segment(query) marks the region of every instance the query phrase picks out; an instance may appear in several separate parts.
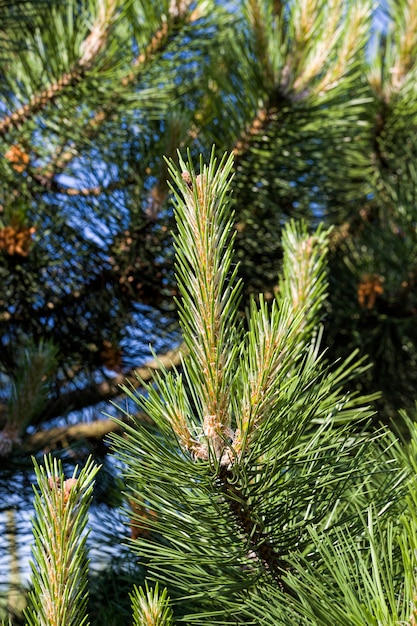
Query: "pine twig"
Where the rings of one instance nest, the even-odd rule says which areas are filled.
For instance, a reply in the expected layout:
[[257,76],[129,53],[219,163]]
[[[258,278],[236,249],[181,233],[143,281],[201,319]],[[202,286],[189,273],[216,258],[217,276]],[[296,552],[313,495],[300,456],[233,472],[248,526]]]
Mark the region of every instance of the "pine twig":
[[80,46],[80,57],[76,64],[59,78],[56,82],[37,94],[26,104],[9,114],[0,121],[0,136],[4,136],[11,127],[17,128],[49,105],[54,103],[62,94],[72,89],[81,82],[93,64],[96,57],[106,44],[108,35],[113,22],[116,9],[116,0],[104,0],[100,4],[99,13],[89,34]]
[[91,501],[94,479],[99,469],[90,458],[78,476],[76,467],[72,477],[65,480],[61,463],[50,457],[44,457],[45,467],[39,467],[35,461],[35,470],[40,492],[35,491],[35,507],[36,515],[33,525],[35,544],[33,548],[32,579],[34,589],[30,594],[31,606],[26,612],[29,626],[87,626],[87,566],[86,533],[88,518],[88,509]]
[[158,583],[153,589],[148,586],[146,580],[144,588],[140,588],[134,587],[131,597],[132,608],[133,614],[134,626],[171,626],[173,623],[172,619],[173,615],[172,610],[169,605],[169,601],[166,588],[160,593]]

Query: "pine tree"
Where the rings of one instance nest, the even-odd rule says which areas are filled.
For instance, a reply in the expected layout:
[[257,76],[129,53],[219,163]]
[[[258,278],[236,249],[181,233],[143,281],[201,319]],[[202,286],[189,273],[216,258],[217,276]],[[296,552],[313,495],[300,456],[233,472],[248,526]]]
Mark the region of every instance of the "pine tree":
[[[91,452],[104,467],[96,481],[102,500],[118,505],[120,491],[103,437],[120,426],[102,417],[102,410],[115,414],[106,401],[125,402],[119,384],[127,380],[134,387],[152,379],[152,371],[179,366],[181,341],[174,299],[179,294],[174,271],[172,197],[164,155],[177,161],[176,148],[189,149],[195,163],[200,153],[207,164],[213,144],[219,159],[226,152],[234,154],[234,259],[239,262],[236,279],[242,279],[239,319],[244,327],[252,295],[263,294],[255,310],[267,311],[282,287],[277,278],[282,269],[287,223],[302,220],[311,236],[321,236],[328,227],[328,296],[321,310],[323,340],[329,363],[347,359],[357,348],[371,366],[354,379],[341,377],[343,392],[378,393],[373,420],[400,425],[404,410],[413,418],[415,395],[415,166],[417,7],[415,0],[387,1],[380,5],[356,0],[247,0],[226,2],[175,0],[70,0],[63,2],[6,2],[0,3],[0,70],[1,74],[0,141],[0,283],[0,397],[1,511],[24,507],[31,498],[32,466],[29,453],[70,447],[69,458],[86,459]],[[149,426],[149,415],[137,415]],[[158,358],[148,350],[151,342]]]
[[[149,579],[141,590],[136,587],[131,595],[134,624],[141,625],[200,624],[342,625],[415,624],[417,526],[415,486],[417,427],[409,421],[411,444],[396,443],[388,430],[377,437],[369,431],[369,410],[363,406],[363,398],[343,394],[343,381],[362,369],[360,363],[345,362],[337,368],[327,363],[320,348],[319,320],[327,286],[326,265],[327,232],[310,233],[291,222],[283,237],[284,259],[279,291],[272,305],[252,300],[246,328],[239,317],[240,284],[233,261],[232,219],[227,202],[232,158],[222,160],[217,166],[213,156],[208,166],[200,165],[200,173],[180,158],[181,174],[171,162],[170,168],[180,193],[176,193],[176,265],[180,297],[178,304],[183,335],[188,351],[179,371],[160,370],[141,395],[132,386],[124,388],[128,396],[154,419],[156,433],[132,417],[123,436],[115,435],[115,444],[123,463],[129,499],[135,503],[133,551],[146,563]],[[43,500],[38,497],[34,552],[38,566],[34,569],[33,622],[53,626],[63,622],[54,615],[43,618],[52,589],[55,607],[68,607],[67,624],[84,624],[88,618],[80,602],[74,606],[69,588],[82,591],[86,573],[73,565],[72,552],[82,558],[85,538],[77,540],[78,520],[85,520],[89,500],[74,478],[66,481],[46,458],[48,477],[37,469]],[[77,482],[89,484],[92,467]],[[59,546],[56,538],[68,538]],[[66,581],[59,588],[55,579]]]

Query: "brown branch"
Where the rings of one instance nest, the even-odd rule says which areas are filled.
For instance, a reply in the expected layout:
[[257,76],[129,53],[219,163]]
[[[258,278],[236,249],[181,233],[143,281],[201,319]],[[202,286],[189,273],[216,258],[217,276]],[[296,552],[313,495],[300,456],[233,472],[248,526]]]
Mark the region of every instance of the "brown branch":
[[182,345],[150,361],[141,367],[132,369],[128,372],[102,382],[89,385],[80,390],[76,390],[65,393],[55,400],[51,400],[46,406],[39,417],[37,423],[52,419],[66,414],[71,411],[77,411],[94,405],[104,401],[112,400],[121,394],[120,384],[128,384],[135,388],[142,387],[142,381],[147,382],[151,380],[153,371],[163,368],[169,369],[180,364],[186,346]]
[[[185,352],[185,345],[181,344],[178,348],[161,355],[139,368],[133,369],[126,375],[119,375],[115,379],[85,388],[79,391],[70,392],[62,396],[56,401],[51,401],[42,414],[43,421],[62,415],[73,410],[79,410],[83,408],[121,395],[120,385],[125,382],[135,388],[141,387],[143,382],[150,381],[155,370],[168,369],[180,365],[182,356]],[[61,446],[66,447],[74,442],[82,440],[90,440],[101,441],[108,433],[122,430],[122,426],[110,419],[106,419],[60,427],[55,427],[29,435],[21,436],[19,428],[9,424],[0,431],[0,457],[9,456],[12,450],[25,452],[46,449],[51,450]],[[149,425],[153,423],[150,417],[143,412],[135,413],[135,418]],[[0,411],[5,407],[0,404]],[[121,422],[128,420],[122,417]]]
[[99,197],[101,194],[110,193],[115,190],[126,188],[128,186],[136,184],[137,180],[132,177],[123,180],[113,181],[106,186],[105,187],[100,185],[92,187],[78,188],[64,186],[59,184],[51,178],[42,174],[33,174],[33,178],[41,185],[47,187],[49,191],[72,197],[76,196],[89,197]]
[[178,27],[179,24],[190,23],[198,19],[199,15],[198,8],[190,14],[188,14],[189,7],[192,3],[192,0],[180,0],[176,2],[173,0],[169,9],[169,19],[162,23],[161,27],[155,31],[148,45],[140,55],[133,61],[133,70],[126,76],[122,80],[122,85],[125,86],[138,79],[144,67],[156,54],[160,54],[164,51],[169,40],[169,36],[173,27]]
[[89,34],[81,45],[81,57],[73,67],[54,83],[39,93],[33,96],[29,102],[4,118],[0,122],[0,135],[4,136],[11,127],[17,128],[49,105],[54,103],[63,93],[71,89],[84,78],[86,73],[94,63],[95,58],[106,45],[108,35],[113,22],[116,6],[115,0],[109,0],[100,4],[99,14]]
[[236,159],[237,158],[241,158],[245,152],[249,150],[252,139],[265,131],[271,120],[271,112],[267,107],[262,107],[257,112],[249,127],[245,128],[233,147],[232,151]]
[[[21,449],[26,452],[33,452],[39,450],[51,450],[60,447],[65,447],[77,441],[89,440],[102,441],[110,432],[121,432],[123,428],[122,424],[111,419],[95,420],[91,422],[51,428],[46,430],[37,432],[24,438]],[[146,413],[136,413],[134,417],[138,420],[145,424],[152,424],[152,421]],[[122,418],[120,422],[127,421]]]
[[258,520],[255,519],[252,513],[251,507],[248,503],[243,491],[232,475],[231,470],[224,466],[220,466],[220,470],[218,476],[220,489],[240,530],[244,535],[250,547],[250,552],[248,556],[255,561],[263,565],[264,569],[272,575],[282,591],[289,591],[285,582],[282,577],[288,569],[288,563],[278,555],[275,548],[268,539],[268,535],[261,527]]
[[[139,302],[151,306],[153,310],[168,314],[170,298],[177,293],[174,285],[163,284],[163,278],[170,269],[169,263],[156,262],[145,261],[145,265],[141,266],[137,255],[135,261],[136,267],[132,267],[132,262],[124,258],[120,259],[116,256],[108,259],[112,267],[101,267],[99,273],[92,276],[86,283],[58,296],[49,297],[42,306],[30,310],[30,323],[39,322],[45,316],[53,316],[58,323],[67,318],[77,316],[95,295],[104,291],[115,290],[115,295],[127,310],[131,311],[132,302]],[[28,311],[9,312],[5,302],[3,302],[3,313],[0,309],[0,320],[4,330],[17,324],[28,324]],[[128,233],[116,241],[120,244],[127,239],[124,251],[129,251],[132,240]]]
[[[153,59],[156,54],[161,54],[166,48],[173,26],[178,26],[179,23],[191,23],[200,17],[198,8],[188,14],[187,12],[192,0],[174,0],[171,4],[169,11],[169,21],[164,22],[160,28],[153,34],[150,42],[143,52],[133,61],[133,69],[120,81],[123,87],[130,85],[134,80],[138,80],[147,63]],[[66,166],[79,153],[74,146],[58,153],[55,163],[49,163],[47,170],[37,177],[38,182],[49,189],[55,176],[62,172]],[[93,139],[97,135],[102,124],[114,114],[115,103],[120,99],[119,90],[115,90],[109,99],[109,105],[98,111],[84,129],[83,138]],[[91,192],[74,190],[73,195],[98,195],[98,187]],[[71,195],[68,191],[62,190],[62,192]],[[2,133],[0,124],[0,135]]]
[[52,104],[63,92],[75,86],[82,79],[83,75],[79,67],[77,67],[72,70],[61,77],[57,82],[45,89],[40,93],[33,96],[29,103],[24,105],[12,113],[8,115],[0,121],[0,135],[4,136],[11,127],[17,128],[47,106],[48,104]]

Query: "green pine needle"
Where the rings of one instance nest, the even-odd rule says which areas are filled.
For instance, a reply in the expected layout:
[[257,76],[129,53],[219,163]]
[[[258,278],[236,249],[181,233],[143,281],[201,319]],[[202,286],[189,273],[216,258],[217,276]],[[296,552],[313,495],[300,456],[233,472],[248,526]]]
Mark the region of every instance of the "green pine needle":
[[149,587],[145,580],[145,587],[139,588],[135,587],[131,595],[131,599],[133,614],[134,626],[171,626],[173,623],[173,615],[172,610],[169,605],[169,600],[167,596],[167,591],[165,588],[161,593],[157,583],[154,588]]
[[86,544],[87,535],[88,509],[91,502],[94,478],[99,469],[90,458],[77,476],[77,467],[71,478],[64,479],[62,463],[45,455],[43,467],[34,462],[39,491],[35,490],[35,518],[33,522],[33,531],[35,542],[33,549],[32,577],[33,589],[29,594],[31,605],[25,615],[30,626],[88,626],[88,617],[86,612],[87,598],[87,570],[88,566]]
[[175,195],[177,277],[181,297],[178,303],[183,336],[188,349],[180,371],[160,368],[143,395],[126,386],[125,393],[147,413],[158,428],[152,432],[141,423],[129,422],[122,437],[115,435],[116,448],[124,465],[130,501],[134,503],[131,523],[136,532],[132,547],[148,565],[150,578],[169,588],[174,610],[180,596],[186,623],[234,623],[249,616],[252,599],[249,592],[265,585],[275,591],[280,603],[286,598],[288,622],[277,616],[276,624],[296,624],[300,614],[291,590],[302,573],[295,573],[296,554],[308,572],[330,567],[314,538],[323,532],[333,546],[348,528],[354,542],[363,535],[363,514],[373,500],[380,520],[387,507],[395,508],[393,493],[404,478],[404,471],[397,475],[377,436],[369,436],[365,427],[371,413],[363,399],[345,393],[348,382],[366,368],[354,355],[336,367],[327,365],[320,347],[320,324],[327,287],[326,259],[328,234],[320,229],[310,235],[303,224],[289,223],[283,234],[283,269],[276,298],[271,304],[261,297],[250,305],[246,327],[238,312],[241,287],[233,260],[233,217],[227,206],[233,159],[225,157],[217,164],[213,153],[208,166],[200,162],[200,174],[179,156],[179,172],[171,161],[168,166],[177,188]]

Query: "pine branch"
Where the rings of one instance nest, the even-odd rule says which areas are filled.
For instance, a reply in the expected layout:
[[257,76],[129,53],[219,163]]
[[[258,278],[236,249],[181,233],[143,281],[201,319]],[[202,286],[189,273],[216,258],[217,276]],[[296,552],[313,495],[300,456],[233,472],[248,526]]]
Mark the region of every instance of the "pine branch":
[[390,19],[384,33],[379,33],[379,41],[380,53],[372,58],[368,79],[370,84],[381,102],[386,105],[395,101],[399,94],[403,93],[408,99],[410,93],[408,86],[413,83],[416,69],[417,37],[417,6],[415,0],[401,0],[401,3],[389,2]]
[[[161,57],[173,37],[179,37],[181,33],[181,26],[195,22],[201,17],[201,8],[195,8],[190,13],[189,8],[192,3],[188,0],[179,2],[172,2],[167,16],[163,16],[162,24],[153,34],[150,41],[143,52],[133,60],[131,70],[121,79],[118,87],[108,96],[108,104],[100,108],[87,123],[83,130],[82,141],[92,141],[97,137],[104,123],[114,116],[115,106],[123,101],[123,93],[135,83],[139,82],[147,66]],[[81,153],[74,145],[66,150],[58,151],[55,157],[45,167],[43,172],[36,175],[37,182],[48,190],[52,189],[57,192],[69,193],[53,180]],[[105,44],[103,37],[105,30],[103,24],[99,22],[96,29],[92,31],[85,41],[83,47],[85,51],[91,50],[94,43],[101,42]],[[37,113],[42,107],[40,102],[53,101],[64,92],[56,86],[54,94],[51,87],[38,97],[38,108],[32,112]],[[95,188],[91,190],[71,190],[70,195],[98,195],[99,189]],[[28,111],[23,106],[19,118],[25,121],[31,106],[29,103],[26,107]],[[78,77],[80,61],[74,69],[74,86],[83,76]],[[6,118],[0,125],[0,134],[2,134],[2,124],[6,125],[4,132],[13,124]],[[153,209],[150,214],[155,215],[157,209]],[[165,154],[170,155],[171,151],[166,149]],[[89,43],[90,35],[92,43]],[[90,59],[86,57],[85,62]],[[180,145],[180,141],[176,146]]]
[[169,626],[173,624],[172,618],[173,614],[168,602],[167,592],[166,588],[161,594],[157,583],[154,589],[150,589],[146,581],[145,588],[139,588],[135,587],[131,595],[132,608],[133,614],[134,626]]
[[[248,334],[241,366],[243,382],[241,407],[237,419],[237,427],[231,447],[238,456],[243,455],[250,446],[252,438],[261,422],[275,410],[275,404],[282,390],[285,378],[300,368],[305,346],[311,341],[313,329],[317,326],[321,308],[327,292],[327,282],[325,264],[327,249],[327,234],[319,230],[313,235],[309,236],[305,227],[291,222],[284,231],[282,240],[285,251],[277,298],[269,309],[261,296],[258,308],[252,303]],[[298,351],[294,354],[294,347],[298,342]]]
[[74,66],[62,75],[59,80],[31,98],[30,102],[24,105],[3,118],[0,122],[0,136],[4,136],[11,128],[18,128],[48,106],[52,104],[60,97],[71,90],[83,80],[93,65],[96,57],[106,46],[108,34],[112,26],[117,6],[116,0],[104,0],[99,6],[98,14],[90,32],[80,46],[80,57]]
[[170,4],[168,14],[163,21],[160,27],[153,34],[150,41],[144,50],[140,55],[135,58],[132,64],[133,68],[130,73],[122,79],[122,85],[125,87],[134,81],[138,80],[145,66],[150,62],[155,60],[156,55],[160,56],[165,50],[171,36],[174,30],[178,30],[180,26],[191,23],[200,17],[200,12],[199,7],[190,13],[189,9],[192,4],[192,0],[173,0]]
[[257,0],[247,2],[246,13],[253,48],[257,61],[256,69],[263,91],[260,95],[261,105],[256,111],[251,121],[236,141],[233,150],[236,157],[236,165],[245,160],[245,155],[257,139],[263,136],[270,125],[274,123],[281,108],[309,98],[325,97],[327,93],[338,88],[344,76],[349,74],[358,61],[358,52],[364,45],[369,28],[371,9],[369,3],[353,3],[347,8],[342,0],[331,2],[298,1],[294,3],[288,12],[282,12],[281,3],[267,3]]
[[35,461],[35,470],[40,492],[35,491],[35,506],[36,516],[33,527],[35,542],[33,552],[35,561],[32,565],[32,569],[34,590],[29,594],[32,605],[25,613],[30,626],[60,626],[67,624],[73,626],[86,626],[88,618],[86,613],[87,595],[87,578],[86,529],[88,521],[88,509],[91,501],[94,479],[99,469],[90,459],[78,475],[76,467],[71,478],[65,480],[61,464],[49,457],[44,458],[45,467],[39,467]]
[[187,613],[187,624],[207,615],[221,619],[231,615],[239,621],[247,611],[245,591],[266,583],[296,612],[297,589],[289,584],[294,574],[294,554],[315,560],[309,528],[326,529],[331,541],[347,519],[352,532],[362,532],[357,513],[367,494],[384,491],[384,497],[395,488],[393,480],[374,481],[374,472],[388,472],[384,460],[376,462],[373,439],[367,434],[354,434],[350,427],[371,415],[358,399],[345,397],[344,384],[359,367],[353,358],[330,370],[320,353],[318,327],[327,286],[325,264],[328,235],[320,230],[314,235],[290,222],[284,234],[284,268],[276,301],[269,307],[261,298],[258,306],[253,302],[248,315],[248,327],[245,333],[237,315],[241,287],[232,260],[232,218],[226,205],[232,159],[224,157],[218,166],[213,155],[207,166],[200,163],[200,173],[180,158],[181,175],[171,161],[170,171],[181,193],[176,193],[176,265],[181,299],[178,304],[182,329],[189,355],[181,362],[182,373],[160,369],[142,395],[127,385],[122,390],[152,418],[160,434],[152,433],[135,420],[126,424],[125,437],[113,436],[125,467],[129,498],[136,503],[132,523],[136,530],[133,548],[148,561],[152,578],[176,587],[181,594],[194,598],[202,613]]
[[[104,440],[109,433],[122,431],[124,427],[111,419],[97,419],[90,422],[81,422],[77,424],[66,426],[49,428],[29,435],[22,439],[21,449],[32,454],[43,449],[49,451],[62,448],[67,447],[74,443],[87,440],[99,442]],[[133,419],[148,425],[153,423],[145,413],[136,413]]]
[[63,415],[72,410],[79,410],[87,406],[92,406],[101,402],[111,400],[119,396],[121,391],[120,386],[127,381],[131,385],[135,388],[140,387],[143,381],[150,381],[155,371],[162,367],[169,369],[180,364],[181,360],[181,356],[184,352],[185,346],[182,345],[161,355],[142,366],[133,368],[129,372],[125,372],[103,382],[89,385],[81,389],[70,391],[61,395],[58,399],[49,401],[45,406],[42,412],[42,421],[47,420]]
[[225,441],[230,435],[229,389],[234,376],[234,361],[237,351],[234,328],[238,311],[232,306],[239,300],[240,285],[236,278],[236,269],[231,266],[231,248],[228,240],[232,221],[225,211],[225,196],[229,183],[227,179],[232,166],[232,159],[223,158],[218,167],[213,158],[208,167],[202,166],[200,175],[196,175],[190,161],[187,166],[180,156],[180,165],[183,169],[181,179],[176,168],[170,163],[170,171],[183,194],[185,201],[178,197],[178,210],[176,216],[178,232],[176,239],[176,266],[182,300],[179,306],[180,321],[189,352],[193,353],[192,365],[193,371],[189,373],[201,405],[204,432],[210,444],[210,449],[206,450],[205,445],[195,447],[194,453],[203,457],[211,453],[220,460]]
[[121,190],[126,189],[133,185],[137,185],[137,179],[133,177],[111,182],[104,186],[100,185],[92,187],[88,187],[78,188],[60,185],[54,179],[45,178],[43,174],[41,175],[34,174],[34,178],[43,186],[47,186],[49,191],[71,197],[77,196],[88,197],[97,197],[103,194],[109,194],[116,190]]
[[83,74],[78,66],[66,73],[54,84],[32,97],[30,102],[22,106],[0,120],[0,136],[5,136],[10,129],[15,128],[17,129],[39,112],[46,108],[50,104],[54,103],[61,94],[74,88],[83,78]]
[[267,529],[262,527],[254,517],[252,507],[249,503],[246,495],[241,488],[229,469],[222,465],[218,477],[220,492],[224,494],[225,499],[229,506],[233,517],[247,543],[249,559],[260,562],[265,570],[272,576],[281,591],[291,592],[284,578],[286,572],[290,568],[288,561],[283,558],[279,555]]
[[46,407],[47,399],[48,383],[57,366],[57,349],[50,343],[41,341],[39,345],[29,344],[18,364],[17,370],[11,381],[10,396],[5,417],[5,424],[0,432],[0,457],[9,455],[13,448],[21,443],[21,438],[28,424]]
[[303,317],[302,328],[306,337],[317,323],[318,316],[327,294],[327,274],[325,263],[328,250],[328,239],[331,234],[331,229],[325,232],[319,227],[314,234],[309,235],[305,226],[291,221],[283,233],[283,246],[285,251],[278,291],[278,302],[282,305],[286,302],[290,303],[293,317],[302,313]]

